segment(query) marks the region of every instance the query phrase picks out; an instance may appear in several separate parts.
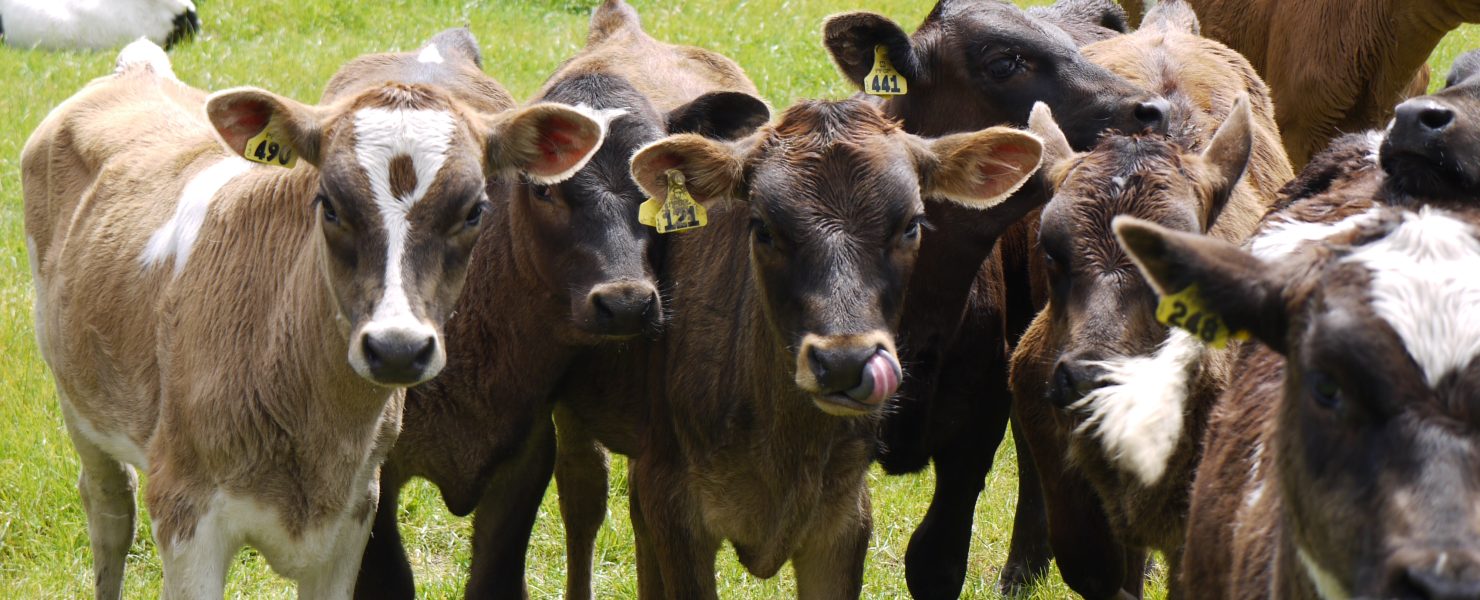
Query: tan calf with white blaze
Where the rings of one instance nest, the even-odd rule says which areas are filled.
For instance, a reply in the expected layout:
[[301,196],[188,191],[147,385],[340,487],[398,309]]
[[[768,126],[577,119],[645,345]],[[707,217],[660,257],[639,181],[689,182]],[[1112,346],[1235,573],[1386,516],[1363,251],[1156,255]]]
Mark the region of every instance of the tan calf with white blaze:
[[[379,81],[326,106],[309,106],[259,89],[238,88],[209,95],[178,82],[162,50],[143,40],[123,50],[116,73],[96,80],[52,112],[31,137],[22,155],[26,229],[35,277],[37,337],[43,356],[53,370],[65,419],[83,466],[79,486],[89,523],[98,598],[118,598],[134,528],[136,467],[150,475],[146,498],[164,567],[165,598],[221,598],[227,567],[241,545],[255,546],[278,572],[298,582],[301,597],[348,597],[378,496],[378,467],[399,430],[404,387],[435,376],[445,362],[440,328],[458,293],[485,206],[486,178],[499,173],[556,181],[576,171],[604,135],[604,125],[580,110],[550,104],[494,114],[478,113],[440,84]],[[264,133],[302,162],[289,169],[243,160],[260,148]],[[424,73],[426,82],[458,80]]]

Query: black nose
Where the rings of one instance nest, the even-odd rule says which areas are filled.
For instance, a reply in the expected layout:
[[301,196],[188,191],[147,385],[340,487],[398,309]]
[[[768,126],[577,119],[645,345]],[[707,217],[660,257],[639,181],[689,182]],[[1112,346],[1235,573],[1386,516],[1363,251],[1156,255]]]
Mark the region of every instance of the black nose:
[[619,336],[631,336],[640,334],[648,327],[656,322],[659,315],[659,303],[657,293],[654,287],[648,284],[628,282],[613,284],[605,284],[594,288],[589,297],[594,317],[594,332],[602,335]]
[[362,350],[368,367],[377,381],[387,384],[412,384],[421,381],[436,352],[437,344],[435,336],[397,332],[382,332],[374,334],[366,333],[362,339]]
[[1133,110],[1133,115],[1144,131],[1160,134],[1165,134],[1168,130],[1168,118],[1171,108],[1170,102],[1163,98],[1159,97],[1138,103]]
[[1431,563],[1420,567],[1409,567],[1403,573],[1400,587],[1404,588],[1403,597],[1415,597],[1427,600],[1473,600],[1480,599],[1480,579],[1457,577],[1451,574],[1436,573],[1435,564]]
[[1104,386],[1102,382],[1103,370],[1096,366],[1091,366],[1093,361],[1064,357],[1056,366],[1051,385],[1050,393],[1053,403],[1060,408],[1066,408],[1082,399],[1092,391]]
[[1416,99],[1402,103],[1397,107],[1393,129],[1390,135],[1399,136],[1415,136],[1419,138],[1432,137],[1450,128],[1455,122],[1456,114],[1454,110],[1432,99]]
[[845,346],[824,348],[813,345],[808,352],[808,358],[812,372],[817,381],[821,394],[841,393],[854,389],[861,384],[865,366],[879,350],[874,346]]

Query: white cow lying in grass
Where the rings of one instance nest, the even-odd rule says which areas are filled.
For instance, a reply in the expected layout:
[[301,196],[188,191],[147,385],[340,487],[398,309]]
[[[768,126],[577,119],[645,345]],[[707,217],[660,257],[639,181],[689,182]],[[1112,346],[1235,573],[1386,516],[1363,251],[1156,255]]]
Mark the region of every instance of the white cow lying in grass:
[[85,49],[111,49],[143,37],[167,48],[194,35],[201,29],[193,0],[0,0],[0,35],[8,46],[54,50]]

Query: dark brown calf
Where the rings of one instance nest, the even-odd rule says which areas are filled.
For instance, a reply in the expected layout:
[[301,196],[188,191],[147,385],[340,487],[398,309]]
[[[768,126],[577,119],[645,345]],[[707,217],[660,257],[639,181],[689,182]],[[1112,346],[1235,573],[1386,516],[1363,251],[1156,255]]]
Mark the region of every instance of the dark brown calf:
[[751,573],[768,578],[792,560],[802,598],[858,597],[871,521],[864,475],[874,449],[876,420],[900,382],[895,336],[905,292],[924,232],[926,197],[979,208],[968,216],[997,223],[999,232],[1033,205],[1004,199],[1036,169],[1040,148],[1035,137],[1003,128],[927,141],[905,133],[865,101],[799,103],[762,132],[730,145],[690,135],[670,137],[639,152],[633,161],[633,175],[652,195],[664,194],[666,173],[681,172],[695,198],[709,208],[710,225],[670,240],[663,278],[672,284],[676,311],[648,370],[649,402],[639,410],[571,411],[561,417],[578,422],[560,431],[587,431],[613,450],[629,455],[633,519],[638,538],[640,581],[644,598],[714,598],[714,557],[727,539]]
[[[383,497],[357,585],[358,597],[413,597],[413,577],[396,528],[397,492],[412,477],[425,477],[438,487],[449,509],[459,516],[475,511],[471,573],[466,592],[471,597],[523,597],[524,559],[531,530],[554,465],[556,450],[551,416],[551,395],[587,346],[657,334],[664,310],[650,259],[654,233],[635,219],[644,195],[630,177],[628,161],[635,150],[670,133],[698,131],[727,136],[748,133],[767,119],[768,109],[751,94],[718,87],[735,77],[722,56],[700,61],[652,40],[648,60],[669,77],[687,76],[693,97],[675,99],[672,90],[657,99],[645,95],[623,70],[590,66],[603,55],[605,38],[595,37],[593,47],[552,77],[536,100],[588,106],[609,124],[605,140],[582,170],[555,186],[527,180],[494,182],[489,193],[495,204],[487,217],[490,234],[481,236],[472,256],[466,288],[446,329],[453,355],[439,379],[410,390],[402,434],[382,470]],[[631,9],[614,0],[599,8],[592,20],[609,35],[643,34]],[[431,45],[419,56],[430,61],[462,62],[477,69],[478,49],[470,38],[458,44]]]
[[[994,252],[998,237],[969,216],[969,210],[947,204],[931,204],[926,209],[937,230],[922,243],[918,273],[907,293],[909,310],[901,324],[901,348],[911,372],[896,408],[884,422],[878,459],[889,473],[915,472],[934,462],[936,485],[931,506],[911,540],[905,563],[911,591],[918,598],[955,598],[964,580],[974,507],[1012,408],[1006,385],[1007,344],[1021,332],[1036,311],[1027,275],[1030,233],[1025,225],[1013,229],[1003,241],[1004,252]],[[1033,102],[1047,102],[1060,115],[1076,148],[1088,148],[1105,129],[1132,131],[1163,126],[1165,103],[1086,60],[1075,47],[1123,32],[1123,14],[1110,1],[1068,0],[1053,8],[1024,11],[1002,1],[947,0],[939,3],[912,36],[887,18],[863,11],[832,16],[824,26],[825,43],[842,73],[859,85],[872,67],[875,45],[887,45],[891,61],[909,81],[909,94],[884,100],[884,112],[902,121],[905,130],[922,135],[939,135],[1003,124],[1025,125]],[[1050,559],[1035,466],[1019,439],[1019,500],[1011,553],[1002,578],[1004,586],[1015,590],[1046,570]],[[1022,194],[1040,193],[1034,185]]]

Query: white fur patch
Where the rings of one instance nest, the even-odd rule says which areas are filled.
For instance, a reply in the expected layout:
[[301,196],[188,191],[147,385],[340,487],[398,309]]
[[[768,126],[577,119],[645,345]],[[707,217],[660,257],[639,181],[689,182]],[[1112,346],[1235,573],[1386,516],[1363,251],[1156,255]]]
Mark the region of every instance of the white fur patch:
[[2,0],[0,4],[0,16],[3,20],[6,45],[24,48],[39,48],[52,50],[85,49],[101,50],[111,48],[144,37],[162,45],[173,30],[176,17],[196,8],[191,0]]
[[1181,435],[1191,376],[1205,348],[1199,340],[1181,329],[1173,329],[1155,355],[1117,358],[1093,364],[1106,372],[1101,379],[1109,384],[1092,391],[1070,408],[1090,415],[1075,433],[1095,435],[1112,461],[1134,474],[1147,486],[1155,484],[1163,474]]
[[1333,223],[1315,223],[1299,221],[1287,218],[1270,225],[1249,242],[1249,248],[1252,254],[1268,263],[1289,257],[1308,244],[1353,231],[1377,220],[1380,210],[1375,208]]
[[1415,213],[1405,213],[1401,224],[1390,234],[1353,252],[1346,260],[1361,264],[1372,272],[1371,292],[1373,310],[1390,325],[1402,340],[1409,354],[1422,369],[1430,386],[1436,386],[1446,374],[1467,367],[1480,353],[1480,277],[1480,242],[1473,227],[1439,210],[1426,207]]
[[1296,548],[1299,560],[1304,569],[1307,576],[1316,589],[1318,596],[1324,600],[1345,600],[1351,597],[1336,577],[1316,563],[1312,557],[1302,548]]
[[1264,447],[1263,442],[1256,442],[1250,458],[1250,470],[1248,476],[1248,484],[1253,487],[1244,500],[1244,507],[1251,508],[1256,506],[1262,498],[1266,484],[1261,478],[1262,458]]
[[146,38],[141,38],[127,45],[119,54],[115,63],[115,71],[121,73],[128,67],[134,65],[146,65],[158,76],[173,79],[177,79],[172,69],[172,65],[165,51],[158,45]]
[[[412,207],[424,197],[446,162],[455,129],[454,117],[446,111],[426,110],[392,110],[368,107],[355,113],[356,159],[366,174],[387,239],[386,271],[383,280],[383,292],[363,330],[369,334],[390,333],[423,338],[435,336],[435,330],[413,314],[405,287],[405,250],[410,229],[408,214]],[[390,165],[392,160],[403,155],[410,157],[416,177],[416,187],[404,197],[394,197],[390,183]],[[351,344],[351,364],[364,376],[369,377],[369,367],[359,349],[360,343]]]
[[91,422],[77,413],[66,396],[59,393],[60,402],[68,423],[83,437],[113,458],[132,465],[141,471],[148,472],[147,453],[125,433],[113,431],[106,432],[99,429]]
[[153,267],[173,258],[176,276],[185,267],[214,198],[222,187],[252,168],[253,164],[237,156],[232,156],[223,159],[200,171],[186,183],[176,204],[173,217],[152,234],[140,258],[141,265],[146,268]]
[[417,61],[421,63],[434,64],[443,64],[444,60],[439,50],[435,44],[429,44],[417,55]]

